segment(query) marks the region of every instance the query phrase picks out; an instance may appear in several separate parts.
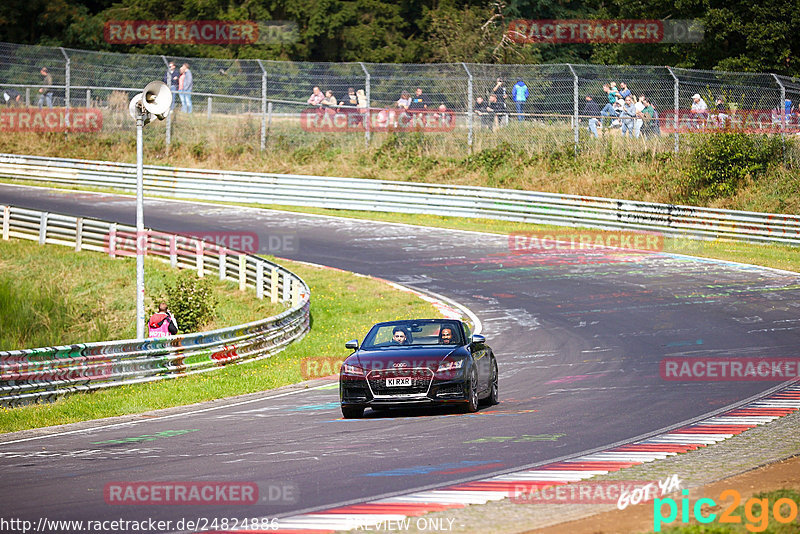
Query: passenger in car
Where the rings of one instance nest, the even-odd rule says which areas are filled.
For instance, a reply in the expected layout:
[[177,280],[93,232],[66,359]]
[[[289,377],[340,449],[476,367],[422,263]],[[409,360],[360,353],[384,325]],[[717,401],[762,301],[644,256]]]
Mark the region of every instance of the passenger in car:
[[439,344],[454,344],[453,336],[453,332],[451,327],[445,327],[441,329],[439,336]]

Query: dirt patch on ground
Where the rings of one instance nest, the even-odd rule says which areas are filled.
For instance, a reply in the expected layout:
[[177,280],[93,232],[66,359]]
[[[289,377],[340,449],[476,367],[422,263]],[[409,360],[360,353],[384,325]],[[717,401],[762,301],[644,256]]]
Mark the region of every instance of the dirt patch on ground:
[[[698,488],[690,493],[691,503],[701,494],[718,502],[723,491],[730,489],[736,490],[741,494],[743,504],[753,494],[787,488],[800,489],[800,455],[789,459],[771,464]],[[578,520],[566,522],[539,529],[530,530],[525,534],[538,534],[560,532],[568,532],[572,534],[611,534],[653,532],[653,506],[651,502],[618,510],[604,512]],[[711,511],[720,512],[724,507],[717,507]],[[668,526],[678,526],[677,521]],[[729,499],[724,503],[730,503]]]

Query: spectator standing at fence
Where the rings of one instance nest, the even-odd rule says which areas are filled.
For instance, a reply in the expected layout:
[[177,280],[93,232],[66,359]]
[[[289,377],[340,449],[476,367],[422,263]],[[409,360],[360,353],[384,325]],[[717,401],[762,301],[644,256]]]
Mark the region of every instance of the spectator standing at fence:
[[598,129],[603,128],[600,119],[602,117],[600,108],[596,102],[594,102],[591,96],[587,95],[585,98],[585,103],[582,112],[583,117],[588,118],[588,128],[590,132],[595,138],[599,138],[599,133]]
[[52,89],[53,82],[52,77],[49,73],[47,67],[42,67],[39,72],[43,77],[43,86],[38,91],[40,94],[37,105],[41,109],[46,102],[48,108],[53,108],[53,87]]
[[324,112],[333,114],[337,105],[337,99],[333,94],[331,90],[327,90],[321,103],[322,108]]
[[21,105],[21,94],[13,88],[7,88],[3,90],[2,99],[5,104],[10,107],[17,107]]
[[171,89],[173,99],[171,105],[172,110],[174,107],[175,99],[179,89],[179,82],[181,74],[174,61],[170,61],[164,77],[164,83]]
[[193,76],[188,63],[184,63],[180,68],[179,87],[179,92],[181,99],[182,110],[188,113],[192,113],[192,100],[191,93],[193,89]]
[[160,302],[158,311],[151,316],[148,321],[148,337],[153,338],[166,337],[170,335],[174,335],[178,333],[177,323],[169,310],[166,302]]
[[649,135],[651,133],[657,134],[657,123],[654,119],[656,113],[654,108],[648,99],[644,98],[642,102],[644,106],[641,112],[641,116],[643,121],[642,131],[645,136]]
[[408,107],[409,111],[414,112],[421,112],[427,110],[427,104],[422,89],[418,87],[416,89],[414,97],[412,97],[410,103]]
[[314,107],[319,108],[322,104],[323,99],[324,101],[325,96],[322,92],[318,86],[314,86],[312,90],[312,94],[307,101],[307,105],[308,104]]
[[620,96],[624,99],[628,96],[633,96],[631,92],[628,88],[626,83],[624,82],[620,82],[619,92]]
[[715,109],[719,128],[725,128],[727,122],[729,118],[727,107],[722,96],[718,95],[715,104]]
[[512,87],[512,98],[515,103],[517,114],[518,122],[522,122],[524,109],[529,96],[529,91],[524,81],[520,80]]
[[482,96],[478,96],[476,100],[473,108],[476,115],[480,116],[480,125],[483,127],[490,127],[491,122],[491,117],[488,116],[487,104],[484,100]]
[[636,115],[636,108],[632,96],[625,97],[622,113],[620,117],[622,130],[621,130],[623,137],[629,136],[634,137],[634,130]]
[[347,100],[342,100],[344,101],[339,102],[339,106],[345,106],[353,108],[356,108],[358,104],[357,100],[357,96],[354,87],[348,88],[348,93]]
[[614,105],[616,102],[618,93],[614,90],[612,90],[610,84],[607,83],[603,85],[603,90],[606,94],[607,99],[608,101],[605,105],[601,111],[601,116],[605,117],[618,116],[616,109],[615,111]]
[[708,115],[708,107],[706,103],[699,94],[694,94],[692,97],[693,102],[690,111],[696,128],[703,128]]
[[489,94],[489,100],[487,106],[487,110],[491,115],[493,120],[492,120],[495,129],[499,128],[501,120],[505,117],[507,117],[507,107],[504,101],[500,101],[495,93]]
[[498,77],[494,86],[492,89],[491,93],[495,95],[498,101],[505,103],[507,96],[507,92],[506,87],[502,79],[503,78]]
[[636,118],[634,122],[634,137],[639,138],[641,134],[642,129],[644,122],[644,118],[643,111],[645,107],[644,101],[646,100],[645,94],[641,94],[636,101],[634,105],[636,110]]

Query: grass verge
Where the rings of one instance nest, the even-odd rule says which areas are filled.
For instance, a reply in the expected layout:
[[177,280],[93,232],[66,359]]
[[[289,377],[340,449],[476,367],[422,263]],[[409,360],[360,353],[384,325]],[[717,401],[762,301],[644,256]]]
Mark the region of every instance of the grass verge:
[[[673,152],[673,138],[667,135],[645,139],[626,139],[611,131],[601,139],[592,139],[582,128],[579,156],[575,158],[573,132],[566,124],[515,122],[495,132],[480,128],[475,131],[472,149],[467,144],[467,129],[461,128],[449,133],[373,132],[371,144],[365,146],[363,134],[310,132],[302,130],[296,122],[276,119],[270,126],[263,153],[260,149],[260,121],[257,116],[187,115],[179,113],[173,116],[172,144],[167,151],[163,122],[144,130],[147,164],[263,172],[289,173],[482,186],[670,203],[783,213],[800,213],[800,184],[797,167],[800,162],[800,143],[790,137],[782,154],[770,154],[756,166],[734,164],[743,171],[707,196],[698,195],[697,172],[705,177],[703,164],[712,162],[712,170],[728,170],[731,154],[725,151],[715,160],[702,151],[712,136],[697,134],[681,136],[680,153]],[[103,132],[87,134],[20,133],[0,139],[0,152],[127,162],[135,163],[135,131],[128,118]],[[747,136],[755,148],[771,145],[769,136]],[[743,155],[757,150],[744,150]]]
[[189,404],[270,389],[304,380],[301,361],[309,356],[342,359],[350,353],[343,345],[349,339],[362,336],[374,322],[411,317],[439,317],[438,313],[432,305],[409,293],[394,289],[379,281],[357,275],[280,260],[281,264],[292,270],[307,282],[312,292],[312,329],[302,340],[291,345],[283,352],[263,360],[228,366],[217,371],[173,380],[112,388],[108,390],[66,397],[49,404],[39,404],[10,409],[0,407],[0,429],[1,433],[141,412]]

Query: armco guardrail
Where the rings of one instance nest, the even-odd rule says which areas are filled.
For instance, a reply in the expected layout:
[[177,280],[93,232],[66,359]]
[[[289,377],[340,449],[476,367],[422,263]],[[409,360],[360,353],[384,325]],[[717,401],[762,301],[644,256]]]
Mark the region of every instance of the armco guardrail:
[[[228,364],[269,357],[304,335],[309,329],[310,291],[303,280],[283,267],[263,259],[223,248],[189,237],[147,231],[147,254],[174,265],[196,270],[200,276],[218,273],[219,278],[237,281],[241,289],[254,286],[259,297],[269,296],[273,302],[284,301],[290,308],[278,315],[250,323],[207,332],[148,339],[101,342],[0,352],[0,405],[18,405],[41,399],[47,399],[74,392],[171,378],[214,370]],[[6,240],[12,237],[37,241],[41,244],[61,244],[84,250],[102,251],[114,255],[122,251],[114,246],[127,235],[136,236],[136,228],[105,221],[36,211],[0,204],[2,212],[2,238]]]
[[[508,220],[562,226],[656,231],[668,236],[703,239],[722,239],[800,244],[800,216],[738,211],[524,191],[465,186],[328,177],[144,166],[144,187],[147,194],[224,201],[407,213],[415,213]],[[109,188],[135,192],[135,165],[122,163],[0,154],[0,177],[87,187]]]

